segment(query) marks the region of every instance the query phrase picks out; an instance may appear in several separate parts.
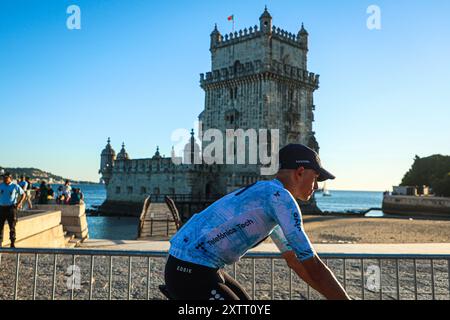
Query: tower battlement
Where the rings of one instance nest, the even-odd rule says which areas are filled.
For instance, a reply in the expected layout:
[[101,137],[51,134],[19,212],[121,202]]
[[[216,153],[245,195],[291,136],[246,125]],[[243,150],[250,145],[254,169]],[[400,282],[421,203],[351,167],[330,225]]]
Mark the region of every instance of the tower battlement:
[[227,68],[223,68],[209,72],[200,74],[200,83],[202,88],[213,85],[221,84],[226,85],[225,81],[242,80],[246,77],[252,77],[256,76],[263,77],[277,76],[281,77],[285,77],[292,81],[297,81],[303,84],[311,87],[315,89],[319,88],[319,78],[320,76],[314,73],[288,64],[284,64],[275,60],[271,60],[270,64],[266,65],[260,60],[254,60],[256,61],[247,62],[243,64],[239,63]]
[[215,49],[218,48],[223,48],[228,46],[254,39],[260,37],[268,36],[279,40],[303,50],[307,50],[307,45],[303,42],[303,38],[300,33],[296,35],[280,28],[275,26],[272,27],[272,31],[269,33],[265,33],[259,30],[257,25],[253,26],[255,27],[245,28],[234,32],[228,33],[223,36],[219,34],[219,36],[212,43],[211,48]]

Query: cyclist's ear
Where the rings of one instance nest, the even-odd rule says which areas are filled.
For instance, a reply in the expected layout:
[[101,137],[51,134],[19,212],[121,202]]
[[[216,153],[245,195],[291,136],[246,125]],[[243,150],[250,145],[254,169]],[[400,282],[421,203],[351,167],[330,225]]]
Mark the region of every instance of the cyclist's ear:
[[305,171],[305,168],[304,167],[300,167],[295,170],[295,174],[300,177],[302,177]]

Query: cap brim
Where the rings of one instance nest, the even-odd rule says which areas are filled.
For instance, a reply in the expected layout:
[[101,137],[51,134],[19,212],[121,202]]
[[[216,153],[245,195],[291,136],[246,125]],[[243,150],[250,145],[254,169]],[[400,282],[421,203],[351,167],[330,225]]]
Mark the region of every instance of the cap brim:
[[317,170],[319,174],[317,181],[322,182],[327,180],[331,180],[335,179],[335,176],[326,170],[322,168],[317,169]]

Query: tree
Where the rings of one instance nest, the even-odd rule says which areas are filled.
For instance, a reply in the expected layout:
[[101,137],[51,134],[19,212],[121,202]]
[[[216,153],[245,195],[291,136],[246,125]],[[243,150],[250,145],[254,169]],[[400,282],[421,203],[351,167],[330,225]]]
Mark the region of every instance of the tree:
[[420,186],[424,185],[429,186],[432,188],[436,195],[443,196],[450,196],[450,156],[434,155],[428,157],[422,158],[416,155],[414,159],[414,162],[411,168],[404,176],[401,183],[402,186]]

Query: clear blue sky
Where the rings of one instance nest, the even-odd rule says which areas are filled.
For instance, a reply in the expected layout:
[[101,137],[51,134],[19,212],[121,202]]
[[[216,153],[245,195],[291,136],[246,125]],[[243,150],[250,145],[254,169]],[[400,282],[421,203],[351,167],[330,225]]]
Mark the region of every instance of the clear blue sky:
[[[170,155],[171,133],[178,128],[190,129],[204,105],[204,94],[199,85],[199,74],[210,70],[209,34],[216,22],[222,33],[230,32],[232,26],[226,17],[234,13],[236,30],[255,25],[266,4],[273,17],[273,24],[296,34],[303,21],[310,35],[309,70],[321,75],[320,89],[314,94],[316,107],[314,129],[321,148],[322,163],[338,177],[327,186],[331,189],[367,190],[385,190],[398,183],[411,165],[415,155],[450,154],[450,1],[442,0],[426,1],[370,1],[358,0],[334,1],[265,0],[227,1],[178,1],[112,0],[106,1],[0,0],[0,107],[2,122],[0,144],[0,166],[37,167],[66,177],[97,181],[100,155],[109,135],[117,153],[123,140],[131,158],[145,158],[153,155],[158,144],[162,154]],[[377,4],[381,10],[381,30],[369,30],[366,26],[367,6]],[[81,10],[81,30],[66,29],[67,6],[77,4]]]

